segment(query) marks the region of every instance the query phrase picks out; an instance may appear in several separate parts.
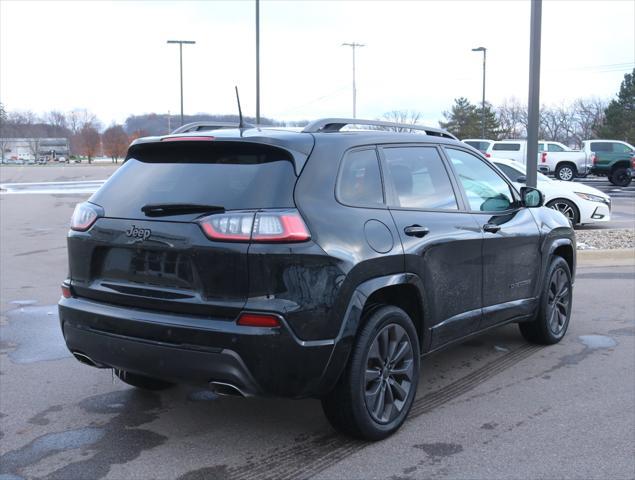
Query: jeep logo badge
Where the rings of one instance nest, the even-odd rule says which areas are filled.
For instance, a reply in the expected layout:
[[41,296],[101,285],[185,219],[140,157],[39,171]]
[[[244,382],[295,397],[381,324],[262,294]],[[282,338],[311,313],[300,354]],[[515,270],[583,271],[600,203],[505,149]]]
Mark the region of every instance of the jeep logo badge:
[[151,233],[151,229],[139,228],[133,225],[125,232],[126,236],[131,237],[138,240],[145,240],[150,237]]

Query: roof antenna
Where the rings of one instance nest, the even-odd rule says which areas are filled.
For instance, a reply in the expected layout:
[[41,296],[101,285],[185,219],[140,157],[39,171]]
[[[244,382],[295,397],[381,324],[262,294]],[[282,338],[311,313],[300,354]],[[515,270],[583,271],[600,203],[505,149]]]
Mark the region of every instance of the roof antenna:
[[244,127],[243,119],[240,101],[239,94],[237,86],[235,86],[236,97],[237,101],[239,117],[239,129],[245,128]]

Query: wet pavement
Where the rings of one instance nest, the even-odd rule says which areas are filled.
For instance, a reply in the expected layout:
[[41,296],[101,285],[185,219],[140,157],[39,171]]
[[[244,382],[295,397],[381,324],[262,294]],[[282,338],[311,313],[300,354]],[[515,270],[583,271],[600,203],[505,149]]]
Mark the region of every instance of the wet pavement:
[[409,420],[395,436],[371,445],[339,435],[329,427],[316,400],[238,399],[219,397],[203,388],[182,385],[161,393],[140,392],[113,378],[112,373],[79,364],[64,348],[55,306],[67,267],[64,236],[73,205],[86,195],[0,195],[0,479],[151,479],[372,478],[383,479],[456,478],[635,478],[635,377],[635,268],[631,265],[581,266],[574,292],[574,310],[570,330],[562,343],[551,347],[532,346],[523,341],[515,326],[506,326],[424,359],[419,392]]

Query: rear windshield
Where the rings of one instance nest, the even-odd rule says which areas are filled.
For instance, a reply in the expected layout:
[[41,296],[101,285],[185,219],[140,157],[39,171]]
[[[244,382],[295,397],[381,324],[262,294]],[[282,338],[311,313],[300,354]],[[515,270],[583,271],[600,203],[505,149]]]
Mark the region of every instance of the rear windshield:
[[281,149],[265,145],[207,141],[203,142],[174,142],[159,144],[143,144],[132,147],[126,161],[92,198],[91,201],[104,207],[107,215],[133,218],[145,216],[139,211],[142,206],[150,204],[200,204],[221,206],[227,210],[267,208],[284,208],[293,207],[293,191],[296,179],[292,157],[289,153]]

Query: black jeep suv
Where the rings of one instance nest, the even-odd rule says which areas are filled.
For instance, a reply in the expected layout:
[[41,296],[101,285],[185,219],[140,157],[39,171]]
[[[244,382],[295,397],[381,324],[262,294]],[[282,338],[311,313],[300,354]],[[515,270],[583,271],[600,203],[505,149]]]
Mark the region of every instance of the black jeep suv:
[[[327,417],[336,428],[358,437],[375,440],[391,434],[404,422],[417,390],[421,356],[508,322],[518,322],[522,335],[531,341],[552,345],[565,335],[571,311],[575,248],[574,231],[561,213],[542,207],[541,192],[527,187],[518,192],[483,156],[440,129],[406,126],[417,132],[399,133],[379,130],[397,125],[350,119],[326,119],[313,122],[301,131],[257,128],[226,129],[138,139],[130,146],[126,161],[87,202],[76,206],[68,238],[70,272],[58,307],[66,345],[78,360],[95,367],[112,369],[125,382],[142,388],[161,389],[175,382],[206,384],[220,394],[320,397]],[[350,124],[373,127],[367,131],[342,128]]]

